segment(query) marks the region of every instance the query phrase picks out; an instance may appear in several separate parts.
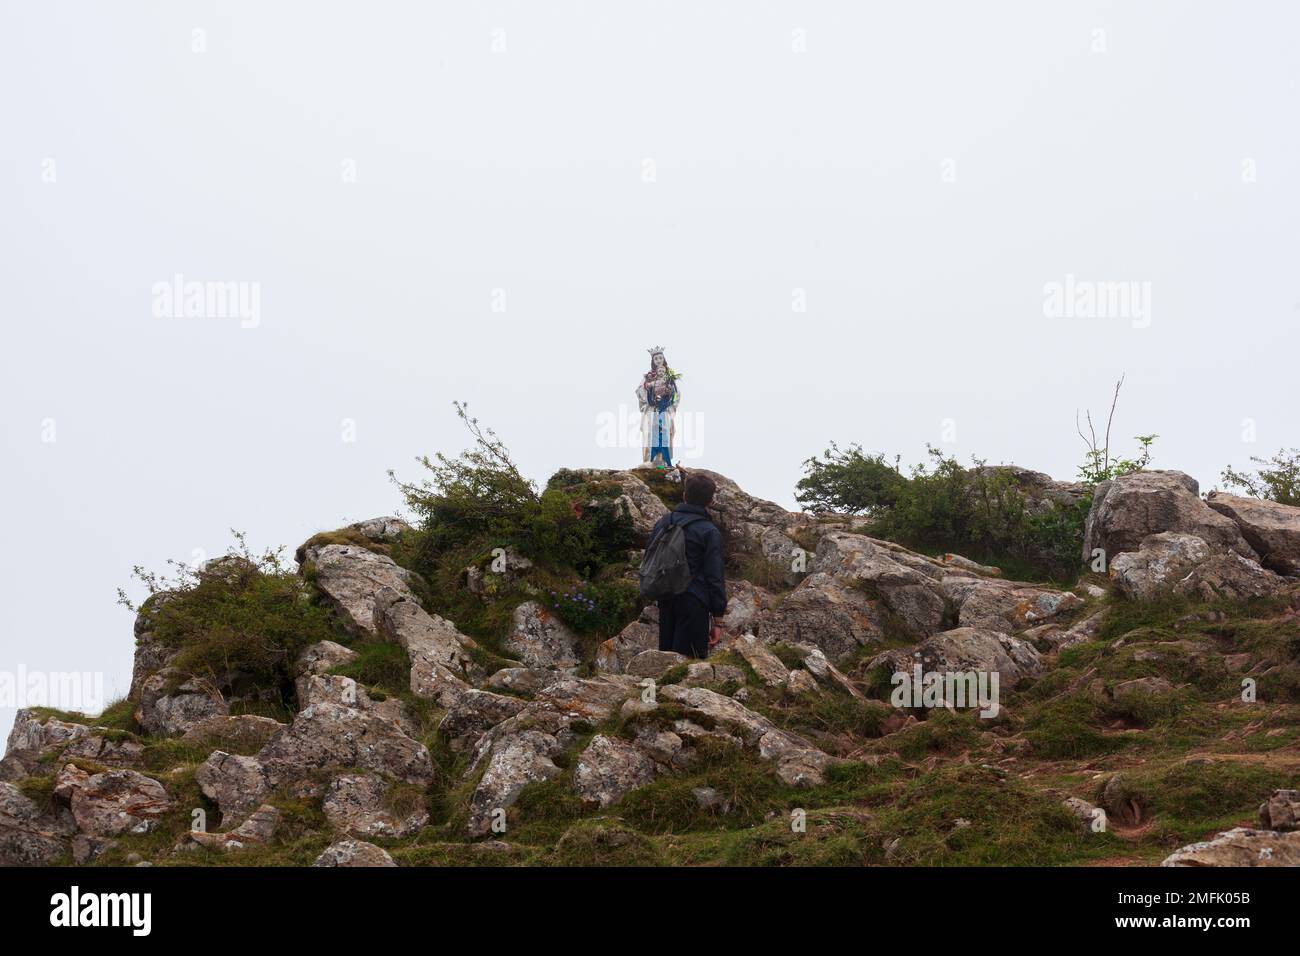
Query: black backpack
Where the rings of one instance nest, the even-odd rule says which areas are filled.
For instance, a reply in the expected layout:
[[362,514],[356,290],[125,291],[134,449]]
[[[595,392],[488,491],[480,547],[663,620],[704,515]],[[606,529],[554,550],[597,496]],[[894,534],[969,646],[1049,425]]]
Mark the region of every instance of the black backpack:
[[640,569],[640,594],[647,599],[656,600],[670,597],[685,592],[693,579],[686,555],[686,526],[697,520],[702,520],[702,516],[694,515],[675,523],[670,518],[666,525],[648,544]]

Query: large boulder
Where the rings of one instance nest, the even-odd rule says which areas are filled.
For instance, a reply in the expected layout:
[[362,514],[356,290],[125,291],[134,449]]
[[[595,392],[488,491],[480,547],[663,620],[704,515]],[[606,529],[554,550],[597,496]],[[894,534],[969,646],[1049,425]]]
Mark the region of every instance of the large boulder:
[[810,574],[771,611],[762,616],[759,634],[766,642],[811,643],[820,648],[832,661],[844,659],[860,646],[879,642],[892,632],[920,639],[942,629],[947,605],[936,571],[932,575],[899,559],[901,554],[863,535],[834,530],[822,536]]
[[69,841],[76,828],[71,814],[65,809],[43,808],[25,795],[13,784],[0,781],[0,866],[43,866],[52,864],[69,852]]
[[627,515],[636,533],[648,536],[660,518],[668,514],[670,510],[659,497],[638,477],[633,473],[624,471],[619,473],[617,479],[622,487],[622,493],[615,502],[616,512]]
[[658,679],[678,665],[687,663],[692,659],[676,652],[653,649],[644,651],[637,655],[629,662],[626,670],[628,675],[636,677]]
[[15,720],[7,741],[5,756],[0,762],[0,780],[16,781],[39,771],[44,758],[59,752],[73,742],[90,735],[90,728],[82,724],[67,722],[51,717],[42,717],[32,709],[19,709],[15,716]]
[[1022,583],[955,573],[944,576],[941,585],[950,615],[955,611],[955,623],[960,626],[1014,632],[1023,630],[1069,614],[1083,605],[1083,599],[1071,592],[1048,589]]
[[550,666],[571,667],[577,664],[577,636],[544,606],[535,601],[527,601],[517,607],[513,615],[511,629],[504,641],[504,648],[527,666],[542,667]]
[[1300,789],[1276,790],[1265,803],[1261,805],[1259,812],[1261,827],[1272,830],[1283,831],[1291,831],[1300,830]]
[[260,804],[272,787],[260,762],[256,757],[233,755],[219,750],[214,752],[196,769],[195,780],[204,796],[216,803],[221,814],[220,828],[229,829]]
[[55,795],[69,803],[78,830],[91,836],[110,837],[125,833],[146,833],[154,829],[173,804],[164,786],[156,780],[131,770],[110,770],[92,774],[70,763],[65,765],[56,777]]
[[527,702],[518,697],[477,689],[469,689],[452,702],[438,726],[439,733],[448,740],[453,750],[462,751],[472,749],[487,731],[524,709]]
[[188,835],[189,843],[228,852],[244,848],[250,845],[265,845],[273,838],[283,819],[283,812],[270,804],[261,804],[238,826],[227,832],[191,831]]
[[418,736],[418,727],[411,709],[401,698],[392,697],[377,701],[372,698],[363,686],[352,678],[339,675],[313,676],[307,678],[299,697],[299,706],[304,709],[320,704],[332,704],[359,710],[391,722],[409,736]]
[[388,852],[379,847],[367,842],[348,839],[338,841],[328,846],[312,864],[316,867],[397,867]]
[[1287,581],[1275,573],[1262,567],[1258,562],[1234,552],[1227,552],[1212,555],[1192,569],[1174,588],[1176,593],[1207,601],[1221,599],[1237,601],[1274,594],[1287,587]]
[[752,635],[744,635],[733,642],[732,647],[750,666],[763,684],[776,687],[785,686],[791,674],[780,659],[760,641]]
[[327,819],[334,828],[351,835],[360,837],[397,839],[409,836],[419,831],[428,821],[429,817],[422,801],[403,808],[396,806],[393,798],[394,784],[380,775],[373,773],[343,774],[332,781],[324,798],[322,808]]
[[176,596],[170,592],[157,592],[144,601],[137,612],[134,624],[134,631],[136,642],[133,663],[132,679],[129,694],[130,699],[137,700],[144,682],[151,676],[166,667],[178,653],[180,649],[163,644],[154,631],[158,610]]
[[413,586],[419,583],[418,575],[399,566],[391,558],[357,545],[329,544],[319,547],[306,548],[304,570],[310,567],[311,577],[322,596],[337,609],[343,622],[355,632],[372,635],[375,621],[375,597],[381,588],[390,588],[402,597],[415,600]]
[[1236,828],[1220,833],[1211,840],[1194,843],[1181,848],[1162,861],[1161,866],[1172,867],[1289,867],[1300,866],[1300,832],[1281,832],[1243,828]]
[[332,768],[373,770],[410,783],[427,786],[433,780],[433,765],[427,748],[404,733],[396,723],[379,715],[332,703],[318,703],[298,713],[292,723],[279,731],[256,756],[272,787],[295,780],[318,769]]
[[244,714],[242,715],[214,716],[191,727],[182,737],[183,741],[202,744],[212,744],[237,749],[241,752],[256,753],[285,725],[273,719],[258,715]]
[[642,618],[627,625],[615,636],[604,641],[597,649],[595,660],[596,669],[603,672],[616,674],[623,673],[629,662],[640,653],[658,649],[658,623],[647,621],[644,613]]
[[1206,499],[1208,506],[1236,523],[1248,543],[1257,551],[1264,566],[1279,573],[1292,576],[1300,575],[1300,508],[1264,499],[1237,496],[1215,491],[1209,494]]
[[747,708],[737,701],[706,688],[669,685],[659,689],[658,695],[663,701],[681,706],[688,714],[703,718],[705,723],[728,731],[748,748],[755,750],[762,759],[774,763],[778,777],[789,786],[814,786],[825,782],[825,772],[836,760],[800,737],[779,728],[767,718]]
[[336,642],[325,640],[311,645],[303,650],[295,662],[294,670],[298,697],[300,702],[305,695],[306,679],[312,676],[324,676],[336,668],[344,666],[356,660],[358,656],[356,652]]
[[744,580],[728,580],[726,586],[728,602],[726,614],[717,622],[725,632],[736,635],[756,632],[763,615],[772,606],[774,599],[773,595],[763,588]]
[[1092,503],[1085,525],[1083,562],[1091,563],[1095,549],[1101,549],[1108,564],[1123,552],[1138,550],[1148,536],[1165,532],[1178,532],[1194,535],[1205,541],[1213,551],[1233,551],[1251,559],[1258,557],[1233,520],[1213,509],[1200,499],[1198,482],[1182,472],[1157,470],[1132,473],[1096,485]]
[[207,680],[181,674],[169,666],[147,678],[141,686],[134,715],[137,723],[148,734],[165,737],[180,737],[193,727],[212,717],[229,715],[229,707],[220,690]]
[[524,729],[493,741],[486,757],[486,767],[471,797],[467,832],[472,838],[488,834],[527,785],[552,778],[561,771],[554,759],[563,752],[565,744],[554,735],[539,729]]
[[629,791],[653,781],[656,771],[656,762],[638,747],[622,739],[597,734],[579,757],[574,772],[574,789],[585,802],[604,809],[620,801]]
[[869,661],[869,668],[887,667],[895,673],[911,673],[919,663],[923,673],[998,673],[999,688],[1011,688],[1027,677],[1037,676],[1044,668],[1041,654],[1027,641],[1004,633],[980,628],[964,627],[937,634],[912,648],[886,651]]
[[1119,553],[1109,564],[1109,574],[1121,593],[1132,599],[1148,601],[1172,590],[1174,586],[1210,555],[1210,546],[1202,539],[1194,535],[1176,532],[1162,532],[1144,537],[1138,549]]
[[451,622],[423,610],[417,601],[385,586],[375,594],[374,628],[377,632],[405,649],[411,661],[410,686],[415,695],[437,700],[442,706],[447,706],[473,682],[481,681],[483,674],[468,651],[477,646],[473,639],[459,632]]
[[601,674],[590,678],[559,675],[556,680],[537,693],[533,708],[546,708],[573,718],[594,722],[602,721],[613,715],[628,698],[639,693],[640,680],[632,675]]

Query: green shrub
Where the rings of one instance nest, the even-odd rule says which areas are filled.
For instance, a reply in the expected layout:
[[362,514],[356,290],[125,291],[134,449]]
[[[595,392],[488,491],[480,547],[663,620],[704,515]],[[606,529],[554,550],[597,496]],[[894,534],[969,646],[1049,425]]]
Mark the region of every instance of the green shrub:
[[805,461],[805,476],[798,484],[797,500],[814,512],[841,512],[868,516],[868,533],[926,552],[952,551],[974,559],[996,563],[1014,575],[1068,581],[1077,576],[1084,524],[1090,499],[1071,505],[1050,502],[1043,510],[1034,510],[1008,470],[986,467],[982,460],[974,459],[970,469],[933,447],[928,448],[929,464],[917,464],[906,478],[879,455],[865,455],[856,445],[844,453],[834,446],[822,458]]
[[632,526],[630,515],[617,504],[622,489],[614,482],[590,481],[571,471],[558,471],[541,494],[522,474],[501,439],[469,416],[465,405],[457,402],[455,408],[473,437],[473,446],[454,459],[442,454],[418,459],[429,474],[419,483],[397,482],[414,517],[418,531],[395,553],[395,559],[435,582],[446,571],[459,575],[467,552],[482,562],[494,548],[509,548],[547,566],[594,578],[603,568],[626,560],[628,550],[645,545]]
[[[237,543],[226,556],[197,569],[178,562],[169,562],[174,570],[169,577],[134,568],[135,576],[151,591],[139,611],[149,617],[151,632],[156,640],[179,651],[172,664],[180,672],[202,677],[223,688],[237,681],[237,693],[247,687],[277,693],[280,708],[294,700],[292,665],[303,648],[323,640],[347,640],[327,610],[315,602],[311,586],[283,566],[281,549],[254,555],[247,547],[242,535],[235,533]],[[137,610],[121,590],[118,600],[132,610]]]
[[1228,488],[1234,488],[1254,497],[1271,500],[1287,505],[1300,506],[1300,449],[1287,449],[1283,448],[1268,461],[1252,455],[1251,461],[1261,466],[1254,475],[1236,471],[1230,466],[1223,471],[1221,479]]
[[563,592],[549,591],[547,600],[551,609],[562,622],[579,634],[615,634],[639,611],[641,604],[639,592],[635,585],[625,581],[614,581],[605,583],[581,581]]

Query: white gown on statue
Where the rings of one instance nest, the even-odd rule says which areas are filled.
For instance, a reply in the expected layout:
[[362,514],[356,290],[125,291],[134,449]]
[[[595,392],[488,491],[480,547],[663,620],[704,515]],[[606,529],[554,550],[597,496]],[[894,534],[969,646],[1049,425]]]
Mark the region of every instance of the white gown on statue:
[[675,431],[675,414],[681,398],[680,386],[675,386],[675,396],[664,412],[660,413],[649,402],[646,385],[644,379],[636,392],[641,413],[642,459],[643,464],[650,463],[650,452],[657,417],[662,416],[662,426],[667,433],[669,439],[668,443],[670,458],[673,454],[672,448]]

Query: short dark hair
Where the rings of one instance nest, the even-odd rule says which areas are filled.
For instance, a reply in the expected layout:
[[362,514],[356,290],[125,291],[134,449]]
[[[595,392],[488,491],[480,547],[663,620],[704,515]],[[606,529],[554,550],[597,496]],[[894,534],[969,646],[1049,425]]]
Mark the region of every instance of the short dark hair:
[[692,474],[686,480],[684,490],[684,498],[687,503],[703,507],[710,504],[716,492],[716,483],[706,475],[698,474]]

